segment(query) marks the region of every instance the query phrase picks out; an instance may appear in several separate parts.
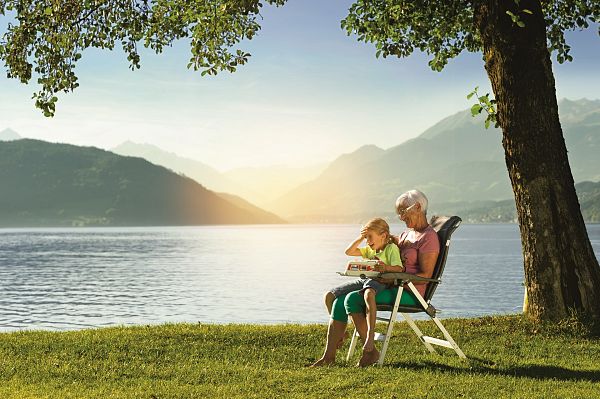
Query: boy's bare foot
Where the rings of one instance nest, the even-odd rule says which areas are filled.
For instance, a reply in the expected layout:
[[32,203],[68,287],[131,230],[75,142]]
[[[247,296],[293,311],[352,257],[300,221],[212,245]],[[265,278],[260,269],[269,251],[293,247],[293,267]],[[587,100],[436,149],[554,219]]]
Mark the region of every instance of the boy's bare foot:
[[378,361],[379,357],[379,350],[378,352],[376,348],[371,351],[367,352],[363,352],[363,354],[358,364],[359,367],[367,367],[374,364]]
[[308,367],[319,367],[332,365],[334,364],[334,360],[327,359],[324,357],[321,358],[311,365]]
[[349,338],[349,336],[350,336],[348,331],[346,331],[342,337],[340,339],[337,345],[337,349],[340,349],[342,346],[345,340]]
[[374,338],[369,336],[363,346],[363,352],[370,352],[374,350],[375,349],[374,342]]

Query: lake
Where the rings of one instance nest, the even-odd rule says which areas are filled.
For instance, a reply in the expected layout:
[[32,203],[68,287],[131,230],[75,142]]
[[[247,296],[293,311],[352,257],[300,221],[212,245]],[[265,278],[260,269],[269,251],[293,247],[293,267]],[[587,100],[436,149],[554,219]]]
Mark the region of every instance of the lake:
[[[328,318],[322,302],[323,292],[348,280],[335,273],[343,270],[348,259],[343,250],[359,233],[359,225],[255,225],[251,226],[207,226],[191,227],[0,229],[0,331],[27,329],[68,330],[126,324],[152,324],[170,322],[233,323],[325,323]],[[431,302],[442,310],[440,317],[467,317],[521,312],[524,291],[522,258],[518,225],[462,225],[454,234],[442,283]],[[587,225],[596,255],[600,257],[600,224]],[[402,230],[401,225],[391,225],[394,234]]]

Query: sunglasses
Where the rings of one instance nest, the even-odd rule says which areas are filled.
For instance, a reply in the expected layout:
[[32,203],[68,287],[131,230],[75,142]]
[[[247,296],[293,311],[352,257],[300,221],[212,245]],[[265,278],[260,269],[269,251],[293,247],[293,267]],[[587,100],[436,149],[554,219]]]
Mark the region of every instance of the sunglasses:
[[416,205],[416,203],[404,209],[398,210],[397,215],[401,218],[410,210]]

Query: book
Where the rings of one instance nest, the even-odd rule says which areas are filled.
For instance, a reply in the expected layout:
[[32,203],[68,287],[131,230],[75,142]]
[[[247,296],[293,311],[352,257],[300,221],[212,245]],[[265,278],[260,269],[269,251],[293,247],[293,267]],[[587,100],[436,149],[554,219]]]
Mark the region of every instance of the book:
[[349,276],[365,278],[374,278],[379,276],[381,272],[375,271],[375,266],[382,263],[381,261],[376,259],[371,260],[365,259],[360,260],[356,260],[348,262],[346,269],[343,273],[338,271],[338,274],[345,276]]

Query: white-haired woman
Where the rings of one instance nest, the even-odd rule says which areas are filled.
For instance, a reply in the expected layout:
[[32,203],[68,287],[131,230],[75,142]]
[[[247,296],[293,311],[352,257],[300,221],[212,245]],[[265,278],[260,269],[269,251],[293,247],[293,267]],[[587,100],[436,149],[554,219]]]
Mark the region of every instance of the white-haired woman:
[[[439,252],[439,240],[436,232],[429,224],[426,216],[428,201],[425,195],[417,190],[409,190],[398,197],[396,201],[396,212],[398,216],[406,225],[407,229],[401,233],[397,240],[405,272],[428,278],[432,276]],[[366,304],[363,294],[359,291],[354,291],[336,298],[332,305],[328,303],[328,308],[338,309],[343,305],[346,315],[350,316],[363,342],[368,339],[368,328],[365,314]],[[330,312],[332,316],[328,328],[326,348],[323,356],[312,366],[320,366],[334,363],[337,350],[340,342],[344,336],[347,324],[347,318],[339,317],[339,312]],[[393,286],[377,293],[374,300],[378,304],[393,304],[398,290]],[[359,366],[367,366],[376,363],[379,357],[379,352],[375,349],[370,351],[364,351],[359,362]],[[399,304],[406,305],[415,305],[417,301],[413,294],[407,290],[404,290]],[[415,285],[420,294],[424,295],[426,288],[425,284]]]

